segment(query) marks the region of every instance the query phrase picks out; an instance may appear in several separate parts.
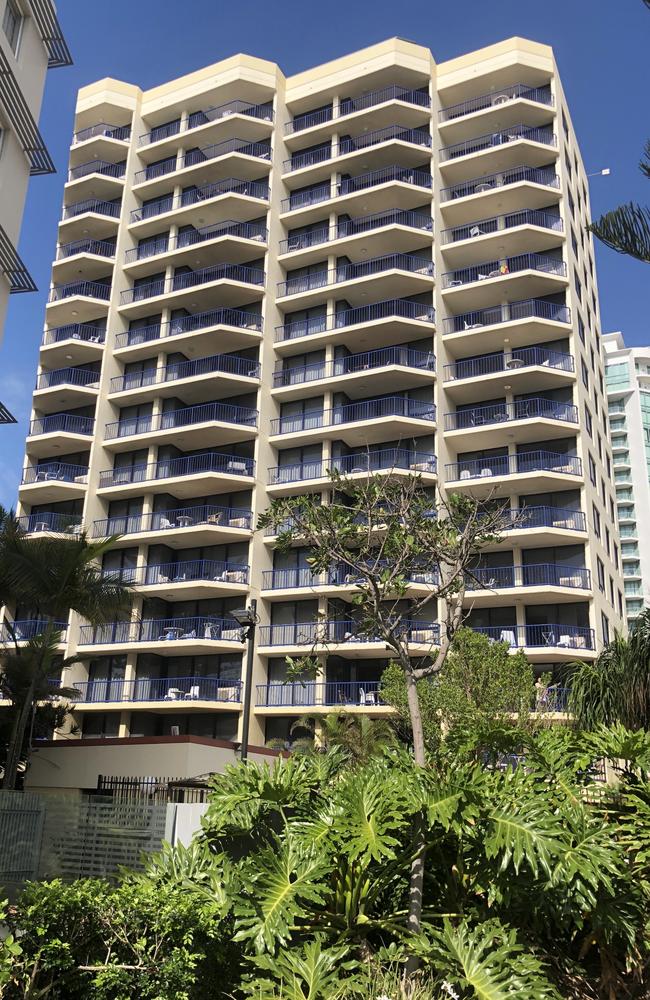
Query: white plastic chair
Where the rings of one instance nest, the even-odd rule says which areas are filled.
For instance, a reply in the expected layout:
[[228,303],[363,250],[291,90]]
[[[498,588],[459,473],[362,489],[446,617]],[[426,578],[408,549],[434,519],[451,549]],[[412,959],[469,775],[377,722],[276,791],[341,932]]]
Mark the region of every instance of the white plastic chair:
[[198,700],[200,696],[200,689],[199,685],[191,685],[189,691],[184,696],[184,700]]

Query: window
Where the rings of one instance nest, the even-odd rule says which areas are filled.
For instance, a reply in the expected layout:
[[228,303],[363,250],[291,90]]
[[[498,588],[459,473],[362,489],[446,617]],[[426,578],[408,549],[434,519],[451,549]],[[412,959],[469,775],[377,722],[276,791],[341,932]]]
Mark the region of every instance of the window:
[[609,500],[610,518],[611,522],[613,525],[616,523],[615,508],[614,502],[611,496]]
[[601,476],[600,485],[600,489],[601,495],[603,502],[603,504],[605,504],[606,496],[606,487],[604,479]]
[[569,133],[569,127],[567,118],[565,110],[564,111],[564,107],[561,112],[562,124],[565,135],[568,141]]
[[618,547],[616,543],[614,543],[613,546],[614,556],[613,561],[616,568],[618,569],[619,565],[619,552]]
[[594,532],[599,540],[601,537],[601,519],[600,514],[595,504],[592,504],[592,510]]
[[604,565],[601,559],[597,556],[597,570],[598,586],[600,591],[604,593],[605,589],[605,574]]
[[580,315],[578,313],[578,331],[580,339],[583,344],[585,343],[585,328],[584,323]]
[[565,165],[570,179],[572,176],[573,170],[571,162],[567,152],[565,152]]
[[593,423],[592,416],[588,408],[585,403],[584,414],[585,412],[585,425],[588,435],[593,438]]
[[609,590],[610,602],[613,608],[615,607],[615,593],[613,577],[609,576]]
[[602,640],[605,645],[609,644],[610,639],[609,626],[609,622],[604,612],[601,612],[601,624]]
[[608,478],[611,480],[611,459],[609,455],[606,455],[606,465]]
[[3,21],[3,29],[13,52],[17,54],[19,45],[23,20],[23,16],[16,0],[6,0],[6,6]]
[[589,477],[592,484],[595,488],[597,485],[597,479],[596,464],[593,456],[589,453],[588,458]]
[[581,358],[581,375],[583,383],[588,390],[589,388],[589,375],[587,366],[583,358]]
[[622,618],[623,614],[623,596],[620,590],[618,592],[618,604],[619,614]]
[[581,303],[582,301],[582,284],[577,274],[574,277],[574,281],[576,293],[578,298]]
[[601,462],[602,462],[602,440],[600,434],[598,434],[597,437],[597,443],[598,455]]
[[575,206],[574,199],[573,199],[571,191],[569,189],[568,194],[568,202],[570,210],[572,216],[574,216],[575,212]]
[[578,256],[578,244],[573,227],[571,227],[571,241],[574,254],[577,260]]

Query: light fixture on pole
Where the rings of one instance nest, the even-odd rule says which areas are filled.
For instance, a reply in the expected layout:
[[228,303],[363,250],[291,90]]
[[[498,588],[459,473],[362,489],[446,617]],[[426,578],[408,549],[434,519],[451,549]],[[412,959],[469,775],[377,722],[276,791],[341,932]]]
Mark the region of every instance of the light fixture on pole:
[[240,757],[242,761],[247,761],[250,722],[251,698],[255,629],[259,620],[256,611],[256,600],[252,598],[248,606],[230,611],[230,615],[242,626],[240,636],[241,642],[247,642],[247,658],[244,685],[244,693],[242,727],[242,736],[240,750]]

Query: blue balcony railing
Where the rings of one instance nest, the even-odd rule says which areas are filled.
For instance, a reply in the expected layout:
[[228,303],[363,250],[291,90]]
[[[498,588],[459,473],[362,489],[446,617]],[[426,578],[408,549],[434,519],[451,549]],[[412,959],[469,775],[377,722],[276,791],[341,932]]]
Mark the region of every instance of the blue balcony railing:
[[440,201],[448,201],[473,195],[486,193],[492,190],[523,182],[532,183],[556,189],[560,187],[560,180],[553,167],[533,167],[523,165],[493,174],[477,177],[440,190]]
[[395,124],[370,132],[363,133],[317,149],[308,151],[295,153],[291,159],[284,161],[283,168],[285,173],[294,171],[325,162],[331,159],[367,149],[379,144],[391,141],[399,141],[425,148],[430,148],[432,143],[430,133],[424,130],[412,129]]
[[253,428],[257,428],[258,411],[254,408],[219,402],[210,402],[189,407],[185,407],[160,413],[126,418],[105,424],[105,436],[107,440],[151,432],[168,430],[211,422],[215,422],[240,425]]
[[325,287],[382,273],[391,270],[399,270],[427,277],[433,277],[434,267],[430,258],[404,253],[395,253],[389,255],[373,258],[357,263],[340,265],[336,267],[289,279],[277,284],[277,293],[279,297],[293,295]]
[[393,299],[364,306],[343,310],[332,316],[316,316],[305,320],[291,321],[281,326],[276,327],[276,341],[290,340],[331,330],[389,319],[398,319],[413,320],[430,324],[435,324],[435,309],[431,306],[406,299]]
[[431,402],[400,396],[388,396],[374,399],[342,405],[330,409],[309,411],[271,420],[271,434],[291,434],[311,429],[377,419],[394,416],[418,419],[434,422],[436,417],[435,405]]
[[92,138],[99,137],[103,137],[126,142],[130,140],[131,132],[131,125],[125,125],[118,126],[105,123],[97,123],[77,131],[73,135],[73,144],[77,144]]
[[[302,567],[264,571],[262,575],[263,579],[262,590],[298,589],[320,587],[348,587],[365,582],[365,577],[345,564],[317,574],[308,567]],[[436,568],[428,570],[413,570],[409,578],[412,583],[419,585],[433,586],[437,584],[439,575]],[[375,566],[388,568],[390,563],[379,561]]]
[[489,590],[510,589],[514,588],[551,586],[574,589],[591,589],[591,575],[588,569],[578,566],[567,566],[554,564],[511,565],[475,568],[466,575],[466,588],[470,591],[485,589]]
[[135,514],[115,515],[107,519],[93,521],[93,537],[105,537],[115,534],[130,534],[150,531],[155,532],[201,526],[219,526],[224,528],[252,530],[252,511],[242,508],[235,508],[211,504],[201,504],[193,506],[154,512],[149,514]]
[[155,323],[146,327],[138,327],[116,335],[116,348],[130,347],[156,340],[191,333],[196,333],[216,327],[224,326],[262,333],[262,318],[260,314],[231,308],[222,308],[179,317],[164,323]]
[[440,149],[439,157],[442,162],[448,161],[463,156],[472,154],[503,145],[522,140],[550,146],[557,146],[557,139],[551,127],[533,127],[523,124],[515,124],[504,130],[475,137]]
[[56,259],[60,260],[84,253],[107,258],[114,258],[116,250],[115,243],[86,238],[58,246],[56,253]]
[[329,181],[314,186],[307,190],[292,192],[288,198],[282,200],[280,209],[284,212],[293,211],[330,200],[362,191],[391,182],[399,182],[427,189],[432,188],[432,177],[429,171],[396,165],[391,165],[361,174],[353,177],[343,178],[337,182],[334,189]]
[[119,582],[127,585],[154,586],[193,582],[215,582],[246,586],[248,582],[248,566],[208,559],[198,559],[196,560],[180,560],[174,563],[154,564],[142,567],[123,566],[116,569],[104,568],[101,574],[103,578]]
[[117,468],[100,472],[99,487],[104,488],[114,486],[139,483],[171,478],[190,476],[195,477],[203,474],[214,473],[248,478],[254,476],[255,464],[253,459],[245,457],[228,455],[217,452],[206,452],[180,458],[162,459],[157,462]]
[[278,485],[327,477],[328,471],[338,471],[344,475],[353,475],[359,473],[390,471],[398,469],[421,473],[436,474],[437,460],[435,455],[427,453],[420,453],[398,448],[385,448],[372,451],[367,451],[343,456],[326,461],[314,460],[282,466],[268,468],[268,485]]
[[513,421],[532,419],[547,419],[576,424],[578,423],[578,409],[574,404],[541,397],[533,397],[510,402],[502,402],[445,413],[445,431],[453,431],[492,425]]
[[46,331],[43,338],[44,345],[60,342],[70,339],[93,343],[104,344],[106,334],[104,329],[88,324],[74,323],[55,328],[51,328]]
[[308,680],[304,682],[257,684],[257,706],[261,707],[342,706],[357,706],[369,708],[385,704],[380,693],[380,681],[347,682],[335,681],[328,682]]
[[82,368],[68,367],[45,372],[38,375],[36,382],[36,390],[51,388],[61,385],[73,385],[94,388],[98,388],[100,375],[99,371]]
[[508,303],[454,316],[448,317],[444,320],[444,333],[449,334],[474,330],[480,328],[527,319],[538,319],[565,324],[571,324],[571,313],[567,306],[541,299],[527,299]]
[[265,278],[264,270],[258,268],[235,264],[223,263],[198,270],[176,274],[170,279],[161,279],[145,283],[122,291],[120,295],[120,305],[135,303],[157,296],[168,294],[221,280],[226,280],[262,286]]
[[108,301],[111,293],[111,284],[101,283],[103,282],[81,280],[67,283],[60,285],[53,285],[50,290],[48,297],[48,303],[53,303],[73,297],[85,297]]
[[44,619],[19,619],[9,625],[4,622],[0,628],[0,641],[7,643],[13,643],[15,638],[17,642],[30,640],[43,633],[50,625],[57,631],[61,633],[61,642],[66,642],[68,625],[67,621],[54,621],[50,623]]
[[540,472],[546,472],[582,477],[582,461],[578,456],[541,450],[537,450],[516,455],[488,456],[478,460],[463,460],[445,465],[447,481],[478,479],[484,479],[496,476],[502,476]]
[[149,219],[168,212],[198,204],[214,198],[229,194],[253,198],[260,200],[268,200],[269,190],[267,181],[251,181],[231,177],[220,180],[201,187],[191,188],[177,196],[167,195],[149,201],[140,207],[132,210],[130,214],[130,222],[134,223]]
[[469,267],[443,273],[443,287],[449,288],[482,281],[495,278],[499,278],[526,270],[533,270],[555,276],[566,277],[567,271],[566,263],[562,259],[544,254],[530,253],[518,255],[485,262]]
[[519,509],[513,509],[505,514],[511,518],[511,525],[506,524],[504,530],[517,530],[542,528],[546,527],[581,532],[585,532],[587,528],[586,515],[580,510],[569,508],[542,506],[526,506]]
[[36,467],[28,467],[23,470],[21,484],[27,484],[57,481],[84,484],[88,482],[88,467],[53,461],[39,463]]
[[278,388],[305,384],[322,379],[338,377],[353,374],[363,374],[374,369],[396,366],[431,372],[435,372],[435,355],[431,352],[412,350],[406,347],[396,346],[342,357],[329,362],[323,361],[306,365],[282,368],[282,361],[277,362],[279,369],[273,373],[273,387]]
[[517,348],[511,352],[487,355],[483,357],[455,361],[444,365],[444,382],[480,377],[506,371],[513,372],[527,367],[538,366],[571,373],[575,370],[573,355],[550,350],[544,347]]
[[167,641],[172,643],[179,642],[182,648],[183,641],[198,640],[225,641],[239,643],[241,629],[233,619],[224,619],[212,616],[197,616],[162,619],[145,619],[138,622],[115,622],[97,626],[85,625],[80,627],[79,645],[117,644]]
[[154,127],[151,131],[139,136],[138,145],[143,146],[163,140],[186,131],[192,130],[201,126],[235,114],[243,115],[271,122],[273,118],[273,111],[271,103],[253,104],[239,100],[234,100],[225,104],[190,113],[184,124],[180,119],[164,125]]
[[218,373],[250,378],[260,378],[260,362],[235,355],[216,355],[170,365],[163,368],[155,368],[132,372],[111,379],[110,392],[119,392],[152,386],[168,382],[198,377],[207,374]]
[[268,233],[265,225],[258,223],[241,222],[234,220],[227,220],[212,225],[197,229],[193,229],[180,233],[176,236],[165,235],[153,241],[148,240],[125,252],[125,262],[130,263],[141,260],[176,249],[180,249],[227,236],[235,238],[247,239],[266,244],[268,237]]
[[290,236],[285,240],[280,241],[280,253],[282,254],[305,249],[341,239],[363,234],[392,225],[399,225],[429,233],[433,232],[433,222],[431,216],[421,212],[397,209],[391,209],[386,211],[352,219],[341,220],[334,227],[326,227]]
[[448,122],[467,115],[492,108],[500,109],[505,105],[515,100],[525,100],[551,107],[555,103],[549,86],[533,87],[519,83],[504,89],[475,97],[440,110],[438,116],[440,122]]
[[63,207],[62,219],[67,220],[86,213],[90,213],[97,214],[114,218],[119,218],[121,211],[121,201],[116,202],[94,199],[88,199]]
[[[339,643],[380,643],[385,650],[385,640],[364,631],[358,621],[350,620],[338,620],[320,621],[261,626],[259,630],[259,646],[289,646],[306,647],[318,644]],[[438,623],[430,621],[420,621],[404,619],[401,631],[414,643],[434,643],[439,640],[440,630]]]
[[90,175],[98,174],[115,178],[120,179],[124,177],[126,168],[125,162],[120,163],[116,163],[99,159],[95,159],[71,168],[68,170],[68,182],[74,181]]
[[568,624],[544,624],[519,626],[513,625],[489,627],[473,627],[474,631],[486,635],[493,640],[507,643],[510,647],[525,648],[558,648],[565,649],[569,652],[575,649],[595,649],[594,629],[588,627]]
[[424,108],[430,108],[430,97],[426,91],[413,90],[396,85],[392,85],[385,88],[352,98],[345,98],[341,100],[336,108],[332,106],[313,112],[309,112],[295,117],[284,125],[284,134],[291,134],[370,108],[389,101],[399,101]]
[[158,163],[149,165],[135,173],[134,184],[140,184],[188,167],[195,166],[234,153],[269,161],[271,157],[271,148],[269,144],[264,142],[256,142],[239,138],[232,138],[200,149],[196,148],[182,152],[179,159],[174,155]]
[[132,680],[119,679],[97,679],[84,682],[78,681],[70,685],[79,691],[78,702],[85,703],[142,702],[199,701],[237,703],[241,701],[241,681],[202,676],[184,677],[152,677],[146,676]]
[[511,214],[476,221],[464,225],[442,230],[440,234],[441,242],[445,244],[484,236],[524,225],[534,226],[551,230],[562,234],[564,228],[562,218],[555,212],[540,210],[525,209]]
[[52,433],[69,433],[89,436],[93,434],[95,421],[93,417],[59,413],[44,416],[31,421],[29,427],[29,436],[34,436]]
[[48,532],[73,535],[81,534],[82,518],[81,514],[74,514],[55,512],[39,512],[18,517],[18,522],[22,531],[30,534]]

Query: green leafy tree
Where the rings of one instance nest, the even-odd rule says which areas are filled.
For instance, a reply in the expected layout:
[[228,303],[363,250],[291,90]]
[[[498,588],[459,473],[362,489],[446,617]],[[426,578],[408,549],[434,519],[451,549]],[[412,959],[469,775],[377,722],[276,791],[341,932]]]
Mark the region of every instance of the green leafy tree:
[[365,714],[360,716],[342,712],[338,714],[328,713],[321,717],[304,716],[295,721],[292,727],[293,732],[309,734],[298,739],[291,745],[294,752],[323,753],[339,748],[350,763],[366,763],[389,747],[396,745],[395,729],[387,718],[371,718]]

